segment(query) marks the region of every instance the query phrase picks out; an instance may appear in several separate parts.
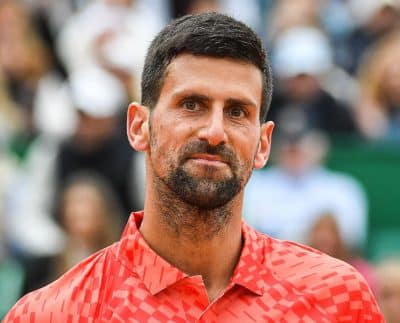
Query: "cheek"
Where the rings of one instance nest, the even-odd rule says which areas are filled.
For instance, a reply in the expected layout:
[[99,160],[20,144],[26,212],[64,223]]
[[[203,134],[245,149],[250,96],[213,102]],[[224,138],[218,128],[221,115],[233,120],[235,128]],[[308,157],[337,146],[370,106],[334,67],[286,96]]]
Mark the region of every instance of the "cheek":
[[170,133],[166,132],[165,133],[161,132],[156,133],[156,132],[152,134],[150,142],[150,152],[153,157],[158,159],[161,158],[165,158],[172,153],[170,152],[175,150],[175,146],[173,138]]
[[171,155],[176,155],[182,147],[188,140],[189,134],[191,134],[193,130],[193,126],[188,125],[181,121],[176,119],[168,120],[164,117],[161,121],[161,116],[154,116],[150,124],[150,139],[151,153],[154,157],[166,159],[166,158],[170,159]]
[[258,151],[259,144],[258,143],[259,141],[257,137],[253,135],[246,135],[242,137],[246,139],[241,141],[237,148],[237,152],[238,158],[239,158],[243,161],[242,162],[248,165],[252,166],[256,155]]
[[179,150],[176,145],[171,134],[166,133],[160,136],[161,132],[152,132],[150,139],[150,156],[152,167],[154,171],[160,178],[164,178],[176,165],[176,154]]

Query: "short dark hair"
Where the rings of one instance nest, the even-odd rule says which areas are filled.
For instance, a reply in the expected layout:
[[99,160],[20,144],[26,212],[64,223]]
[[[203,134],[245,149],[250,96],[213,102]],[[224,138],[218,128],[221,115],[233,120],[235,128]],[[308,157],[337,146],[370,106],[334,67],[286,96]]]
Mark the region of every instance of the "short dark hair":
[[141,83],[142,97],[142,104],[152,108],[157,104],[167,69],[172,60],[180,54],[187,53],[195,55],[234,59],[255,65],[261,72],[263,76],[263,89],[260,113],[260,121],[264,123],[270,105],[272,93],[272,73],[270,63],[265,50],[259,37],[246,25],[226,15],[218,13],[205,13],[194,15],[187,15],[173,21],[158,34],[152,42],[148,50],[143,71]]

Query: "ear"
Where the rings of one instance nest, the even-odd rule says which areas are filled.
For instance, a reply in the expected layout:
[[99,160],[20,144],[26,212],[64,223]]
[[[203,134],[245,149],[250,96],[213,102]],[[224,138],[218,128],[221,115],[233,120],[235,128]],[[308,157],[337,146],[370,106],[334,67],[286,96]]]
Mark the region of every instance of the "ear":
[[267,162],[269,157],[272,139],[272,135],[274,127],[274,123],[271,121],[269,121],[261,125],[260,141],[254,162],[254,168],[258,169],[264,167]]
[[137,103],[134,102],[129,105],[127,115],[127,134],[130,144],[135,150],[140,151],[146,151],[149,146],[149,133],[148,122],[150,113],[148,108]]

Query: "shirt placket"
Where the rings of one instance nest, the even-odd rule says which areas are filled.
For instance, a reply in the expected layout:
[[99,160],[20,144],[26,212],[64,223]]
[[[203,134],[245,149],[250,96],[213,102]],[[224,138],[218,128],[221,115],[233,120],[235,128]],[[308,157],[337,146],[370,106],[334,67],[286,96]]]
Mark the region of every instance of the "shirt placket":
[[208,323],[217,322],[216,313],[212,311],[212,308],[224,297],[226,293],[234,287],[235,283],[231,282],[230,283],[214,300],[210,303],[208,305],[201,313],[197,320],[196,319],[195,323]]

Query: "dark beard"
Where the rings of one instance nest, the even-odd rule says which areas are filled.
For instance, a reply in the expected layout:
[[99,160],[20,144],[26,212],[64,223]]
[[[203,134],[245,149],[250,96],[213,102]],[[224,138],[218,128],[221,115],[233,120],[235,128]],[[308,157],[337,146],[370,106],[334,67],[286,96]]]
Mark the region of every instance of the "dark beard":
[[229,202],[215,209],[207,209],[196,206],[186,202],[183,198],[178,197],[176,192],[171,190],[162,179],[156,176],[153,183],[156,185],[158,197],[156,201],[160,210],[161,218],[166,225],[173,231],[176,236],[185,237],[191,241],[198,242],[206,240],[210,240],[222,232],[233,215],[232,211],[232,207]]
[[168,176],[165,180],[166,185],[175,193],[177,197],[186,203],[203,210],[210,210],[221,207],[233,199],[240,190],[241,186],[240,181],[234,174],[230,179],[214,180],[194,177],[186,172],[182,166],[180,166]]
[[[221,207],[233,199],[240,190],[242,184],[237,174],[239,168],[237,159],[232,151],[223,145],[215,146],[210,146],[206,141],[196,141],[188,143],[180,154],[179,159],[179,165],[176,169],[171,169],[168,176],[164,180],[165,184],[175,193],[178,198],[187,203],[200,209],[206,210],[210,210]],[[231,178],[215,179],[194,176],[188,173],[185,169],[185,164],[192,154],[198,154],[202,153],[220,156],[231,168],[232,174]],[[205,170],[210,174],[215,170],[211,167]]]
[[[154,186],[157,187],[158,199],[158,206],[165,222],[174,232],[178,236],[184,236],[190,240],[196,242],[211,239],[220,233],[226,226],[232,216],[232,207],[230,201],[241,191],[241,182],[233,169],[230,177],[219,180],[210,178],[207,174],[216,171],[212,167],[207,171],[205,177],[197,177],[192,175],[185,170],[186,155],[190,155],[190,151],[196,150],[196,153],[206,152],[196,143],[189,143],[185,148],[183,153],[179,156],[179,164],[176,168],[171,167],[166,178],[162,178],[155,174],[154,181]],[[224,153],[223,159],[231,165],[236,165],[230,153]],[[215,148],[211,147],[212,152],[206,148],[207,153],[215,154]],[[200,146],[208,145],[209,144],[200,142]]]
[[[156,202],[166,224],[178,235],[183,235],[194,241],[200,241],[206,239],[210,239],[219,234],[227,224],[232,216],[232,200],[241,190],[249,178],[249,174],[240,177],[241,170],[245,167],[240,164],[232,150],[224,145],[211,146],[205,141],[198,140],[187,143],[177,156],[165,155],[165,160],[171,162],[166,177],[161,177],[154,171],[153,185],[157,188],[155,204]],[[207,173],[211,174],[216,170],[210,166],[204,177],[197,177],[192,175],[185,170],[185,165],[192,154],[203,153],[217,155],[230,166],[232,175],[228,178],[212,179]],[[157,150],[157,140],[152,131],[152,125],[150,121],[150,146]],[[155,165],[152,165],[153,171]]]

